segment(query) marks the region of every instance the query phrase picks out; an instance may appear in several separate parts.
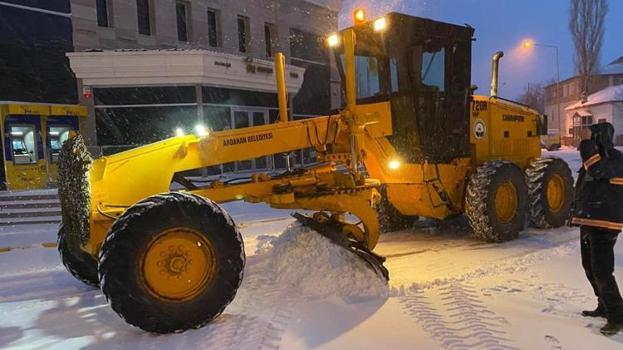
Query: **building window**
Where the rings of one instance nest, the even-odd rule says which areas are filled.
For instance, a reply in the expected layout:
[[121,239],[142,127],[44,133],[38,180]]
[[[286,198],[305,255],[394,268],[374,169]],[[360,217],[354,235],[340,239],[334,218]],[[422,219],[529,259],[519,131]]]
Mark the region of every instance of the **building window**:
[[602,118],[603,119],[599,119],[598,122],[598,123],[602,124],[607,122],[607,120]]
[[249,18],[244,16],[238,16],[237,21],[238,30],[239,50],[240,52],[245,53],[248,51],[249,37],[250,28],[249,23]]
[[151,21],[150,4],[150,0],[137,0],[137,10],[138,30],[139,34],[146,35],[151,35]]
[[189,3],[177,1],[176,4],[177,31],[178,40],[184,42],[188,42],[189,40],[190,29],[189,12]]
[[294,28],[290,28],[290,52],[291,57],[311,61],[320,64],[327,64],[329,61],[329,52],[326,46],[324,36]]
[[293,115],[325,115],[330,112],[331,102],[331,89],[330,82],[331,76],[329,62],[329,51],[326,46],[324,36],[294,28],[290,28],[290,48],[291,64],[300,67],[305,68],[303,83],[299,91],[293,99]]
[[213,9],[208,9],[207,15],[208,17],[208,40],[209,46],[214,47],[220,47],[220,42],[219,38],[220,36],[220,11]]
[[265,38],[265,42],[266,56],[268,57],[272,57],[273,55],[273,49],[275,48],[276,40],[276,28],[274,24],[270,23],[265,23],[264,30]]
[[97,21],[97,25],[101,27],[110,27],[109,16],[109,7],[108,0],[96,0]]

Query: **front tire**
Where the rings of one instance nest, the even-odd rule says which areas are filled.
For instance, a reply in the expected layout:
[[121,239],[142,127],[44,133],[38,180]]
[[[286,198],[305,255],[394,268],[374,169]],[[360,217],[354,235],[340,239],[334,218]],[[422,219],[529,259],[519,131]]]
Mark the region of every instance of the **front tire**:
[[568,220],[573,200],[573,179],[571,171],[567,163],[561,159],[557,158],[539,158],[532,161],[526,172],[529,191],[529,213],[531,225],[537,228],[548,228],[564,226]]
[[222,313],[227,305],[232,301],[242,280],[245,258],[242,238],[230,216],[212,201],[192,194],[168,193],[147,198],[131,207],[113,224],[100,252],[99,276],[102,290],[114,311],[131,324],[151,333],[164,333],[181,332],[193,328],[200,328]]
[[527,212],[528,191],[522,170],[515,164],[504,161],[487,162],[478,167],[476,172],[472,176],[468,184],[465,203],[465,213],[476,237],[491,242],[502,242],[512,240],[518,237],[519,232],[524,229]]
[[62,263],[70,274],[80,281],[90,286],[99,287],[98,268],[98,263],[93,257],[81,249],[78,244],[72,244],[70,240],[67,239],[63,224],[60,225],[57,240],[57,247]]

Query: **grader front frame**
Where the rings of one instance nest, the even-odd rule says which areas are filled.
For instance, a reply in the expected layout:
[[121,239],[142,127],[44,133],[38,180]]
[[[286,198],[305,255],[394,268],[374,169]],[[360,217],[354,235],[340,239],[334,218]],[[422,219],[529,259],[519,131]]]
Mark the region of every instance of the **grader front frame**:
[[[59,187],[64,218],[58,242],[64,264],[77,277],[93,285],[99,284],[114,310],[129,323],[151,332],[168,333],[201,326],[220,314],[235,295],[242,278],[245,256],[241,236],[231,218],[216,203],[237,200],[266,203],[275,208],[314,210],[314,216],[298,216],[300,221],[362,257],[382,275],[382,258],[371,252],[379,241],[379,207],[391,208],[396,218],[423,216],[440,219],[465,212],[477,236],[489,241],[511,240],[523,229],[527,214],[536,226],[563,225],[569,210],[571,184],[569,168],[558,160],[540,158],[539,138],[542,121],[536,110],[493,96],[473,96],[470,81],[472,29],[394,13],[372,21],[359,23],[329,37],[338,62],[346,97],[345,107],[334,115],[295,121],[288,120],[283,54],[275,57],[280,119],[276,124],[177,137],[92,161],[79,136],[64,144]],[[185,171],[309,147],[316,148],[319,164],[309,168],[290,169],[280,174],[257,173],[242,181],[214,181],[198,184],[183,176]],[[347,212],[356,216],[362,223],[347,222]],[[171,192],[172,182],[182,186],[183,190]],[[501,54],[495,56],[494,77]]]

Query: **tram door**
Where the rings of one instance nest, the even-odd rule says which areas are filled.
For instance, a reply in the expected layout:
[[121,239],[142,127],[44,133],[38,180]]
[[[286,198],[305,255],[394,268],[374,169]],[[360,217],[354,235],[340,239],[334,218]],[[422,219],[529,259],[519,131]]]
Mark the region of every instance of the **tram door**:
[[45,138],[46,144],[47,172],[50,185],[56,185],[58,178],[58,166],[59,156],[62,145],[70,136],[72,132],[78,131],[78,121],[77,117],[69,116],[51,116],[47,118]]
[[41,119],[39,115],[8,115],[4,121],[4,152],[7,187],[13,190],[45,188],[48,182],[46,172],[46,165],[41,132],[42,130]]

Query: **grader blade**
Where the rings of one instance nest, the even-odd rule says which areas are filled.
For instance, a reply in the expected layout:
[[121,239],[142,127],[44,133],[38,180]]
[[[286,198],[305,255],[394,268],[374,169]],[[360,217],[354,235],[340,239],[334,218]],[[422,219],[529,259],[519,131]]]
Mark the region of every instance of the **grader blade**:
[[301,224],[314,230],[335,244],[344,248],[350,252],[356,255],[368,264],[378,275],[383,277],[385,280],[389,280],[389,271],[383,265],[385,258],[372,252],[359,242],[346,236],[343,232],[341,223],[331,220],[321,223],[308,216],[298,213],[293,213],[292,216],[298,220]]

